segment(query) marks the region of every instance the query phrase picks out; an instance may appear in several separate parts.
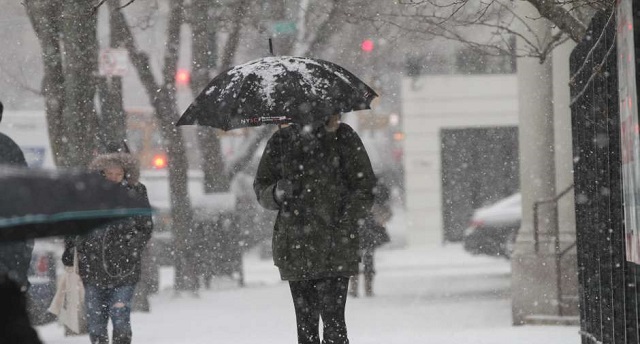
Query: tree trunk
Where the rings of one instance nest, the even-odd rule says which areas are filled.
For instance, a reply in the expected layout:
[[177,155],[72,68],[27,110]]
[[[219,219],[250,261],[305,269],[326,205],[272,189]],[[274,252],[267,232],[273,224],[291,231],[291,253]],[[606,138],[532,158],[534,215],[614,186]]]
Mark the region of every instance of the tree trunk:
[[98,126],[98,120],[95,109],[94,100],[96,92],[97,52],[98,48],[97,39],[97,17],[92,14],[92,3],[82,0],[66,0],[63,6],[62,14],[63,26],[64,59],[65,73],[64,88],[66,100],[63,112],[64,124],[70,129],[67,138],[70,153],[68,165],[76,167],[86,167],[91,161],[96,150],[96,133]]
[[104,76],[99,78],[98,88],[101,107],[100,126],[101,130],[98,134],[102,145],[109,150],[116,148],[123,148],[123,142],[126,138],[126,116],[124,112],[122,94],[122,79],[118,76]]
[[[126,138],[126,117],[123,104],[122,83],[122,78],[119,76],[104,76],[99,79],[99,85],[98,85],[101,104],[101,126],[100,141],[107,147],[116,147],[123,148],[123,142]],[[123,34],[122,30],[116,25],[114,10],[117,8],[118,4],[111,1],[106,3],[109,11],[110,31],[110,48],[122,48],[124,43]]]
[[[221,192],[228,191],[230,186],[230,179],[224,172],[224,163],[221,148],[220,140],[216,129],[204,127],[198,127],[197,132],[201,155],[202,167],[204,173],[205,183],[205,192]],[[248,0],[239,0],[235,6],[234,15],[232,19],[233,27],[225,45],[222,55],[219,71],[224,71],[232,66],[233,60],[239,44],[242,25],[243,11],[249,4]],[[207,11],[202,11],[198,14],[194,14],[194,48],[194,61],[201,58],[196,55],[205,53],[201,46],[203,39],[196,37],[196,32],[202,32],[203,28],[198,27],[198,23],[204,18],[198,17]],[[195,96],[206,86],[206,83],[192,86]],[[195,8],[205,5],[206,1],[196,1]]]
[[175,263],[176,272],[175,279],[175,290],[196,290],[198,286],[196,272],[194,268],[196,264],[196,254],[195,249],[199,236],[194,232],[192,208],[188,192],[188,163],[181,130],[176,130],[174,119],[178,113],[175,103],[175,91],[170,88],[163,88],[159,93],[154,105],[167,150],[167,155],[169,170],[168,180],[171,194],[171,212],[175,243],[177,253]]
[[193,269],[195,262],[189,249],[191,245],[191,232],[193,228],[193,215],[188,190],[188,163],[181,131],[174,126],[178,116],[175,89],[175,80],[180,42],[180,29],[183,22],[183,0],[173,0],[171,5],[164,60],[164,67],[162,73],[162,86],[158,85],[153,75],[148,55],[137,48],[133,35],[121,10],[114,11],[113,23],[123,33],[124,45],[128,52],[130,59],[147,94],[149,101],[154,108],[167,151],[168,167],[168,178],[171,200],[171,212],[176,252],[176,260],[175,289],[180,290],[194,290],[198,287],[197,278]]
[[[210,80],[211,60],[211,55],[215,53],[212,49],[211,45],[212,41],[210,35],[215,36],[215,32],[211,32],[207,26],[209,16],[208,13],[210,4],[208,0],[194,0],[192,3],[192,19],[191,23],[192,33],[192,73],[191,88],[194,98],[204,89]],[[204,175],[204,192],[209,193],[226,191],[229,187],[229,181],[224,174],[224,162],[222,158],[220,139],[216,129],[202,126],[197,128],[197,136],[201,154],[201,164]]]
[[172,0],[171,5],[167,33],[167,39],[162,76],[163,80],[162,88],[155,94],[156,99],[152,102],[167,146],[167,154],[169,170],[169,183],[171,194],[172,217],[176,248],[177,252],[175,289],[180,290],[196,290],[198,286],[197,277],[193,268],[196,264],[194,253],[192,249],[194,241],[193,232],[193,216],[191,204],[188,192],[188,164],[181,130],[175,128],[175,122],[178,118],[178,113],[176,100],[175,77],[179,55],[180,39],[180,31],[184,18],[183,0]]
[[30,21],[41,46],[41,52],[44,70],[44,76],[42,82],[42,93],[45,98],[45,108],[51,147],[55,164],[59,166],[70,166],[70,159],[68,147],[64,142],[69,135],[66,130],[66,124],[63,119],[63,111],[65,103],[64,90],[64,78],[61,49],[60,45],[62,0],[27,0],[23,2]]

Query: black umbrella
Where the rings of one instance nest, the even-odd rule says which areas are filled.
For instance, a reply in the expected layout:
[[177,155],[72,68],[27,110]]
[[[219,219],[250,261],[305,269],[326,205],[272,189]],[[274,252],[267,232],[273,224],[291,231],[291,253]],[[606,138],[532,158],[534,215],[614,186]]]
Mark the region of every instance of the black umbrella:
[[0,241],[19,240],[30,238],[64,235],[79,234],[121,217],[137,215],[151,215],[151,209],[147,200],[140,197],[133,191],[115,183],[110,182],[96,173],[66,171],[62,172],[0,167]]
[[294,123],[307,124],[317,120],[325,119],[329,115],[337,113],[369,109],[372,99],[378,95],[362,81],[341,66],[324,60],[300,57],[279,56],[263,58],[236,66],[216,76],[187,109],[176,125],[204,125],[226,130],[272,123],[273,124]]

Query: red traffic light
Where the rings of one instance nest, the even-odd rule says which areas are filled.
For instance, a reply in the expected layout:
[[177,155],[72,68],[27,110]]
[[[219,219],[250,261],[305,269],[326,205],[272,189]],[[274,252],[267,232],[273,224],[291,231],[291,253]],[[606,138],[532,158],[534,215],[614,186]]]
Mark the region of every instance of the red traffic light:
[[153,167],[157,169],[161,169],[167,167],[167,161],[165,156],[161,154],[158,154],[154,156],[152,161],[153,165]]
[[362,41],[361,46],[362,51],[366,52],[370,52],[373,51],[374,47],[374,43],[373,40],[369,39],[367,39]]
[[189,83],[190,81],[190,73],[188,70],[184,69],[178,69],[176,73],[176,81],[178,84],[185,85]]

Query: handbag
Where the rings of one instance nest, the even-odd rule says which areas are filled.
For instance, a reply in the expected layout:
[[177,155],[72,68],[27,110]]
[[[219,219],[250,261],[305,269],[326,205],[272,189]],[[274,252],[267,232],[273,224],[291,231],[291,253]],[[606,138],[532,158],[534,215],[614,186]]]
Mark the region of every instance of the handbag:
[[73,267],[66,267],[63,275],[58,282],[56,293],[48,310],[51,313],[57,315],[59,322],[64,325],[70,330],[75,333],[81,333],[86,332],[86,321],[85,292],[83,283],[78,272],[78,259],[77,252],[74,252],[74,260]]

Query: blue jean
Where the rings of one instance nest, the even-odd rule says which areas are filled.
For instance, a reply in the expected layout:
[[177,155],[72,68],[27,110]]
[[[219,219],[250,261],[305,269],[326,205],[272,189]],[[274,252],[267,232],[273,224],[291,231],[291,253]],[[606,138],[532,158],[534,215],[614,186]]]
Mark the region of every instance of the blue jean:
[[85,285],[85,302],[87,310],[87,322],[89,334],[92,344],[109,344],[109,339],[107,327],[109,319],[111,319],[113,330],[113,344],[126,344],[131,343],[131,337],[132,333],[130,320],[131,304],[135,289],[134,285],[121,286],[112,288],[103,288],[91,285]]

